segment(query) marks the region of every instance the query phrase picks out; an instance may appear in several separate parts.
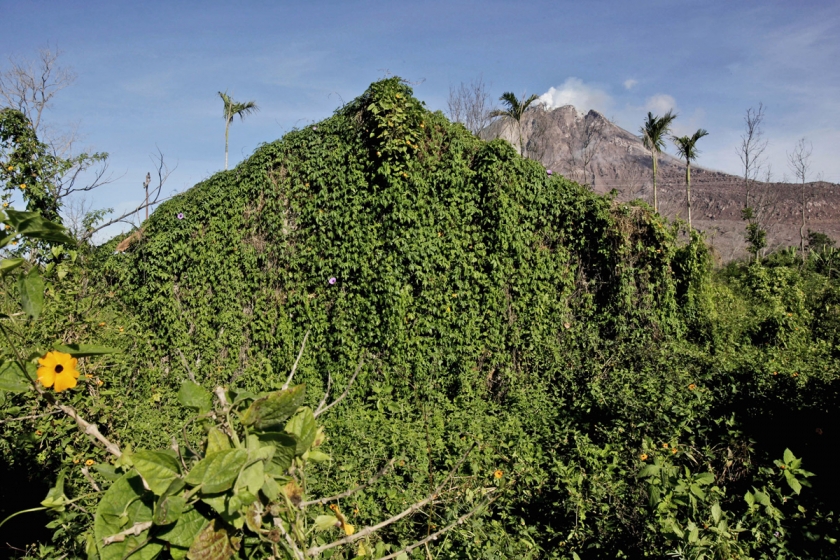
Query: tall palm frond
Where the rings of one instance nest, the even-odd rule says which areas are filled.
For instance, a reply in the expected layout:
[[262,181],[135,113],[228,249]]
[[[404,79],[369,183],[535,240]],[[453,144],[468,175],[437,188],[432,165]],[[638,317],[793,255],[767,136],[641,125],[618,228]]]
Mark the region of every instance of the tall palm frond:
[[691,208],[690,185],[690,166],[692,161],[696,160],[700,153],[696,146],[697,141],[701,138],[708,135],[707,131],[703,129],[699,129],[691,136],[671,137],[676,147],[678,155],[686,160],[686,196],[688,219],[689,228],[691,229]]
[[658,195],[656,182],[658,169],[658,158],[665,146],[665,138],[670,129],[671,123],[676,119],[677,115],[672,113],[671,109],[663,117],[655,116],[650,112],[648,112],[647,118],[640,130],[641,131],[643,144],[651,153],[653,169],[653,180],[654,210],[658,212]]
[[242,103],[234,101],[226,92],[217,92],[224,103],[224,116],[226,124],[225,137],[225,169],[228,170],[228,149],[229,127],[234,117],[238,115],[242,121],[245,116],[259,110],[259,108],[254,101],[250,101]]
[[515,121],[517,124],[519,140],[520,154],[524,156],[524,146],[522,141],[521,118],[530,106],[539,99],[537,95],[532,95],[527,98],[518,99],[513,92],[505,92],[500,98],[506,109],[495,110],[490,113],[490,117],[500,117]]

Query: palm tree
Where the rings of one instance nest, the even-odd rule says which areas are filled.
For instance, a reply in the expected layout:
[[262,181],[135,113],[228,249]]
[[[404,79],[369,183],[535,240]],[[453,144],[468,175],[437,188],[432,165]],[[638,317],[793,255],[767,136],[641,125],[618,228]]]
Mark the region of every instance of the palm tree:
[[691,161],[696,160],[700,152],[696,147],[696,142],[701,138],[709,134],[705,129],[699,129],[690,137],[686,136],[680,137],[672,137],[677,149],[678,155],[686,160],[686,195],[688,218],[689,229],[691,229],[691,209],[690,186],[690,167]]
[[228,149],[229,127],[233,118],[238,115],[242,120],[247,115],[255,111],[259,110],[255,102],[251,101],[243,103],[236,102],[225,92],[217,92],[224,103],[224,117],[226,122],[225,139],[225,170],[228,170]]
[[648,112],[647,119],[641,129],[643,144],[651,153],[653,169],[653,182],[654,210],[658,212],[657,174],[658,168],[658,156],[665,147],[665,138],[670,129],[670,125],[677,116],[670,110],[662,117],[655,116],[650,112]]
[[532,95],[528,98],[518,99],[513,92],[506,92],[499,98],[507,108],[492,111],[489,116],[492,117],[501,117],[514,120],[517,124],[520,150],[520,154],[524,156],[524,146],[522,140],[521,118],[530,105],[538,99],[538,95]]

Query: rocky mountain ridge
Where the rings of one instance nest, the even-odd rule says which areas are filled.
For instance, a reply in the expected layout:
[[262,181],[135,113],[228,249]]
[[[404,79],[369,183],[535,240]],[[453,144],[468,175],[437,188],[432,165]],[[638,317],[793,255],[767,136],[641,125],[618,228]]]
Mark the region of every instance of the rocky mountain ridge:
[[[522,118],[522,136],[526,155],[541,162],[549,169],[591,186],[596,192],[605,193],[615,189],[619,200],[641,199],[653,204],[652,165],[649,151],[643,145],[641,137],[618,126],[596,111],[581,113],[574,106],[568,105],[551,110],[540,107],[528,110]],[[840,242],[840,185],[824,182],[811,182],[804,185],[778,182],[756,182],[752,188],[752,205],[760,207],[764,224],[768,233],[768,249],[799,245],[803,191],[806,205],[806,230],[821,232]],[[705,232],[722,262],[747,256],[741,212],[747,198],[744,178],[692,164],[691,184],[693,226]],[[670,218],[685,218],[685,162],[664,152],[659,158],[658,191],[661,212]],[[519,148],[519,136],[514,122],[497,119],[481,135],[486,138],[503,137]],[[775,168],[783,168],[786,162],[776,162]]]

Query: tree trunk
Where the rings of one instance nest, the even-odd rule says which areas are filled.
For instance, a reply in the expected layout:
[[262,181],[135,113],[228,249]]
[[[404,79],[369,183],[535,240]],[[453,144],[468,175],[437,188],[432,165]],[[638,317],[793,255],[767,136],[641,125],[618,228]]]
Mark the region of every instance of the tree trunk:
[[691,207],[690,181],[690,162],[687,161],[686,176],[686,182],[687,204],[687,209],[689,230],[692,230]]
[[803,263],[804,263],[806,259],[805,248],[805,234],[806,218],[805,209],[806,205],[805,194],[805,184],[804,179],[802,184],[801,199],[801,215],[800,238],[800,245]]
[[228,168],[228,145],[229,129],[230,119],[226,120],[225,141],[225,170],[229,169]]
[[655,153],[653,150],[651,151],[653,166],[653,194],[654,208],[655,212],[658,212],[658,204],[657,181],[657,158]]

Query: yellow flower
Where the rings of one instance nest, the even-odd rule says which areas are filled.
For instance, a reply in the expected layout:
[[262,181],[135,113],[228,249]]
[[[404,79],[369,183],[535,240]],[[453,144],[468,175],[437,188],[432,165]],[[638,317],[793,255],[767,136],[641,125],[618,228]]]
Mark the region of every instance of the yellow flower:
[[353,525],[346,523],[345,517],[341,514],[337,505],[332,503],[329,507],[334,513],[339,522],[340,525],[346,536],[349,536],[355,533],[355,529]]
[[689,390],[692,391],[696,389],[696,385],[694,383],[690,383],[688,387]]
[[670,447],[671,446],[667,443],[663,443],[662,445],[663,449],[666,449]]
[[21,190],[25,190],[26,189],[26,185],[25,184],[21,184],[20,187]]
[[68,354],[56,351],[50,351],[42,358],[37,359],[40,366],[37,370],[37,376],[40,383],[46,387],[53,387],[57,393],[76,386],[79,373],[76,369],[77,359]]
[[648,459],[648,455],[643,453],[639,456],[640,460],[645,461]]
[[43,435],[42,431],[40,430],[36,430],[35,434],[37,435],[35,436],[39,436]]
[[100,379],[101,380],[97,380],[97,385],[101,386],[103,383],[104,382]]
[[13,171],[14,169],[14,167],[12,166],[10,166],[6,169],[9,171]]
[[3,208],[7,208],[9,205],[8,201],[3,203]]
[[93,377],[93,375],[91,374],[85,374],[85,378],[90,379],[94,378]]
[[89,467],[95,464],[95,462],[91,459],[89,459],[85,461],[85,465]]
[[495,479],[501,479],[503,476],[503,471],[501,470],[496,470],[493,475]]
[[671,449],[672,454],[676,454],[678,451],[679,450],[675,447]]

